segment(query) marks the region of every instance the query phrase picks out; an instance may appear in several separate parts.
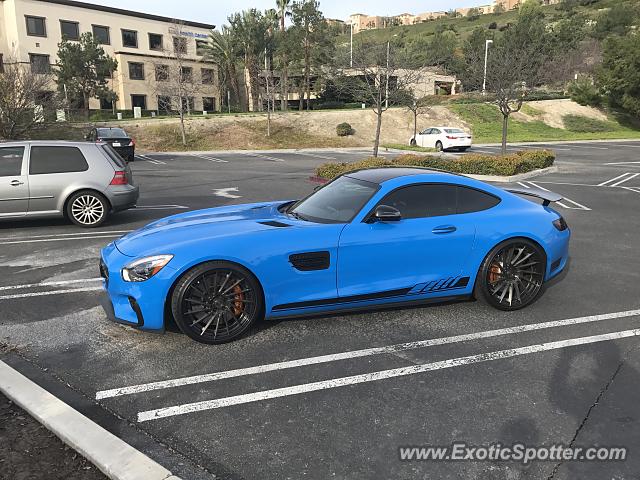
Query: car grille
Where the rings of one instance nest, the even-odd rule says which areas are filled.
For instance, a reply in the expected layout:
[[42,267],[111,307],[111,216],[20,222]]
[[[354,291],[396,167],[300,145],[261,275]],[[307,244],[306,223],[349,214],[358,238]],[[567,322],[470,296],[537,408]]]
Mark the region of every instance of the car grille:
[[107,267],[103,260],[101,260],[99,265],[100,275],[106,282],[108,285],[109,277],[109,272]]

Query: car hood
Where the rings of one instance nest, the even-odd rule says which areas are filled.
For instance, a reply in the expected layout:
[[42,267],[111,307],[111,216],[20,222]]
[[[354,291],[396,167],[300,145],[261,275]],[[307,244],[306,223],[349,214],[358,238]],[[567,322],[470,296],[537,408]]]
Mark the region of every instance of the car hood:
[[122,237],[115,242],[116,248],[125,255],[133,257],[171,253],[178,248],[197,242],[271,230],[275,228],[292,227],[301,223],[278,211],[278,207],[290,202],[284,201],[278,202],[248,204],[199,210],[172,216],[156,221],[138,230],[132,232]]

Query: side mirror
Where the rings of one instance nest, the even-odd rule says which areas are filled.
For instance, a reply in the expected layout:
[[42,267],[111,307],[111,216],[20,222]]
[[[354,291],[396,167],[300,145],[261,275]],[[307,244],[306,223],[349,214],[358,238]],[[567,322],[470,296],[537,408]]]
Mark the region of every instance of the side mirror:
[[379,205],[376,209],[374,213],[373,217],[376,221],[385,222],[396,222],[401,220],[402,216],[400,211],[393,207],[385,205]]

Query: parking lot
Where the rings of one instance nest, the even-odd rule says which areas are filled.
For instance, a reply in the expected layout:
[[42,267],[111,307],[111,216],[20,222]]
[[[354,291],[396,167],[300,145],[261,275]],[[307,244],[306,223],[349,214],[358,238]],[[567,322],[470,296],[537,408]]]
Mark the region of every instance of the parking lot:
[[[573,230],[571,261],[560,281],[553,281],[538,303],[515,313],[500,312],[475,301],[329,317],[264,322],[239,341],[221,346],[203,346],[174,331],[162,335],[141,332],[108,322],[99,304],[98,252],[106,243],[157,218],[188,210],[248,202],[300,198],[316,186],[308,180],[316,166],[327,161],[356,161],[368,155],[365,150],[189,154],[144,154],[131,166],[142,193],[137,209],[117,214],[96,231],[80,229],[61,220],[0,223],[0,342],[10,346],[3,360],[183,478],[276,479],[464,478],[505,480],[528,479],[639,478],[640,462],[637,406],[640,399],[640,255],[640,141],[550,144],[557,154],[558,172],[524,180],[519,186],[546,188],[566,197],[557,207]],[[400,461],[399,446],[447,445],[457,441],[481,447],[493,444],[629,446],[626,462],[537,462],[527,465],[509,462]],[[498,146],[477,146],[473,150],[498,153]]]

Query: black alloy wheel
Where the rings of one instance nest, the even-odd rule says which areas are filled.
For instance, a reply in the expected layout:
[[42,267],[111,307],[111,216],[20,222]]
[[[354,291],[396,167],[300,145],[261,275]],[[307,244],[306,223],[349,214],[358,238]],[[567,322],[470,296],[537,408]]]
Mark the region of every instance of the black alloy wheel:
[[206,263],[196,267],[183,276],[174,289],[171,305],[174,318],[181,331],[198,342],[209,344],[219,344],[232,341],[242,336],[262,315],[263,308],[262,291],[258,282],[249,271],[237,265],[227,262],[216,261]]
[[501,310],[510,311],[521,309],[534,302],[542,294],[546,264],[546,258],[540,247],[527,239],[516,239],[501,243],[491,251],[482,264],[477,281],[477,287],[486,301],[494,307]]

